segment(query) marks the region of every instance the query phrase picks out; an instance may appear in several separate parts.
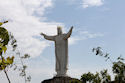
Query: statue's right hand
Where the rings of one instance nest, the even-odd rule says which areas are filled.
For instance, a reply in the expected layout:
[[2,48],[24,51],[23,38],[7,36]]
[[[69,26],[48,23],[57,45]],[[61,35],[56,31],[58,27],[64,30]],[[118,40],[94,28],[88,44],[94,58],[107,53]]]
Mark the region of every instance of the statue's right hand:
[[45,36],[45,34],[43,33],[41,33],[39,34]]

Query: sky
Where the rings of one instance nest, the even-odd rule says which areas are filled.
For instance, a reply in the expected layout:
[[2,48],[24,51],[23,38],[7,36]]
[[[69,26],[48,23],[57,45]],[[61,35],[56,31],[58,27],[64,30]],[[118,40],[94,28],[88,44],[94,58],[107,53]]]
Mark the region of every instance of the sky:
[[[112,66],[111,62],[105,62],[105,59],[101,57],[97,56],[96,57],[94,53],[92,53],[92,48],[100,46],[104,51],[105,52],[109,53],[112,59],[115,60],[121,54],[124,58],[125,50],[124,52],[125,47],[124,46],[125,38],[124,33],[125,35],[125,13],[124,8],[125,10],[124,0],[3,0],[5,1],[0,0],[0,21],[8,20],[9,22],[7,24],[3,25],[8,31],[12,33],[17,40],[18,45],[18,49],[21,53],[21,55],[27,53],[31,55],[31,58],[25,61],[25,64],[29,65],[28,66],[27,71],[28,75],[31,75],[32,79],[31,78],[31,83],[39,83],[43,80],[51,78],[56,74],[55,69],[55,61],[54,46],[54,42],[48,41],[43,38],[40,34],[42,32],[48,35],[56,35],[57,33],[57,26],[62,26],[63,28],[64,33],[68,32],[71,26],[74,26],[71,38],[69,40],[69,66],[68,75],[72,77],[79,78],[83,73],[87,73],[89,71],[94,73],[101,70],[105,69],[109,69],[109,72],[111,72],[111,66]],[[12,82],[13,83],[23,83],[24,79],[18,76],[18,73],[16,73],[10,69],[9,71],[8,69],[8,74]],[[8,83],[6,78],[3,72],[1,70],[0,75],[0,83]],[[8,48],[8,53],[12,52],[9,49]]]

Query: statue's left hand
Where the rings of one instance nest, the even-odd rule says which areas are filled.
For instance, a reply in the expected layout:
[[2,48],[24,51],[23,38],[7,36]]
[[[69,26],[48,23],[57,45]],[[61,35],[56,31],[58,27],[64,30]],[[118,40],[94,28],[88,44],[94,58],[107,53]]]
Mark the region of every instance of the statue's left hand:
[[73,25],[71,28],[72,31],[73,27]]

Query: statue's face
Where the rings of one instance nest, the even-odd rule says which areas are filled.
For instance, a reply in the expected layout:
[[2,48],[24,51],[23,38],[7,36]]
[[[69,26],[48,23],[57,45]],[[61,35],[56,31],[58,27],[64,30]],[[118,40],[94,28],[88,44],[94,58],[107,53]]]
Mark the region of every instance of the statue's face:
[[61,35],[62,34],[62,30],[59,26],[57,29],[58,33],[58,35]]

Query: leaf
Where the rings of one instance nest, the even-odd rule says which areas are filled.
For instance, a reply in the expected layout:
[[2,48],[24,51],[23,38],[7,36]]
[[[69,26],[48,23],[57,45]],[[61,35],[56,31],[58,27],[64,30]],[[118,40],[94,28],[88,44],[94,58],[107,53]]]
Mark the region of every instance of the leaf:
[[2,45],[4,46],[8,44],[9,40],[9,36],[8,32],[4,27],[0,27],[0,43],[4,44]]
[[14,56],[10,57],[12,58],[8,57],[6,61],[8,64],[12,64],[14,59]]
[[0,26],[4,24],[4,23],[8,23],[8,21],[3,21],[5,22],[0,22]]
[[4,21],[3,23],[8,23],[8,21]]
[[0,21],[0,26],[3,25],[2,21],[1,23]]
[[6,52],[7,48],[8,47],[4,46],[2,47],[2,51],[4,51],[4,54]]
[[0,70],[2,70],[6,68],[6,66],[2,65],[1,64]]
[[104,57],[108,57],[109,54],[107,52]]
[[3,46],[2,42],[1,44],[0,42],[0,48],[4,47]]
[[31,56],[29,54],[26,54],[20,58],[24,59],[29,58]]
[[1,59],[0,62],[0,66],[2,62],[2,61]]

